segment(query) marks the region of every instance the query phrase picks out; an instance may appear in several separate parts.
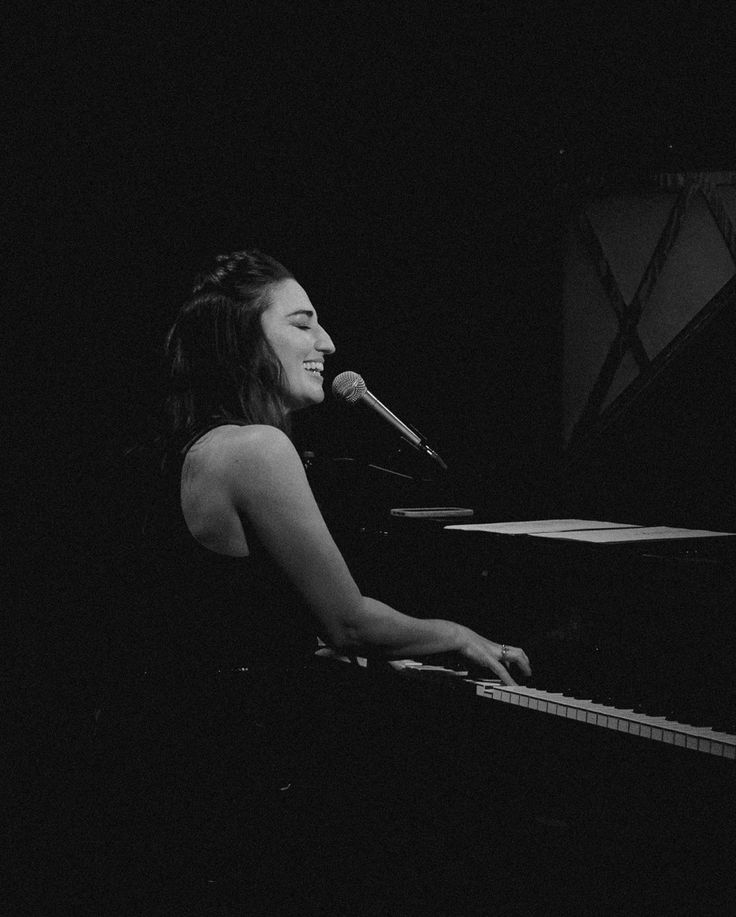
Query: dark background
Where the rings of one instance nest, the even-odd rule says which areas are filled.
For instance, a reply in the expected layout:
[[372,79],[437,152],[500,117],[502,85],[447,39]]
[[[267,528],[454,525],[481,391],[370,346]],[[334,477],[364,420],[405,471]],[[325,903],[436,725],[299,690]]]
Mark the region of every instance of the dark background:
[[[136,635],[139,608],[128,602],[136,565],[127,564],[115,514],[129,493],[117,472],[122,448],[147,434],[158,403],[161,341],[196,273],[217,253],[254,244],[284,262],[303,283],[338,347],[326,379],[347,368],[361,373],[377,396],[421,430],[449,464],[458,502],[488,507],[482,518],[541,518],[561,456],[560,341],[564,225],[578,195],[655,171],[735,169],[734,3],[482,2],[478,0],[363,2],[99,2],[4,4],[1,98],[13,106],[0,140],[5,242],[2,274],[3,462],[2,560],[13,604],[3,605],[2,682],[19,673],[3,709],[13,738],[3,754],[22,779],[4,829],[18,850],[14,819],[33,837],[40,869],[65,868],[72,844],[45,828],[77,801],[64,782],[86,780],[92,719],[127,652],[119,635]],[[328,400],[300,423],[300,441],[321,455],[400,464],[394,434],[373,417]],[[396,551],[388,587],[425,577]],[[464,573],[447,562],[427,571],[441,580],[438,601]],[[84,825],[78,858],[97,842]],[[421,500],[447,498],[440,486],[422,491]],[[697,637],[696,654],[712,644]]]
[[[137,437],[156,407],[160,341],[195,273],[216,253],[254,244],[286,263],[305,286],[339,348],[326,376],[350,368],[362,374],[375,394],[424,433],[460,479],[473,483],[459,494],[495,499],[501,515],[513,511],[503,495],[541,492],[560,456],[559,339],[564,222],[576,193],[622,176],[664,170],[733,168],[734,85],[729,73],[734,27],[733,7],[682,3],[600,7],[589,3],[396,2],[388,4],[270,2],[266,4],[209,3],[194,10],[175,3],[47,5],[25,11],[6,58],[7,95],[17,103],[7,136],[8,271],[5,278],[5,362],[10,371],[9,544],[42,543],[70,516],[84,519],[87,481],[103,477],[110,449]],[[330,400],[303,422],[303,443],[320,453],[388,462],[395,440],[378,422]]]

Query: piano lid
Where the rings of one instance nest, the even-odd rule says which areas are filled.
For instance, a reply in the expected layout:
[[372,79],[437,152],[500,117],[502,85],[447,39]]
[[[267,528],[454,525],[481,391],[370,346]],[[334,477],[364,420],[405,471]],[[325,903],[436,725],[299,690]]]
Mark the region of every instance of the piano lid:
[[584,517],[623,518],[647,525],[661,524],[732,531],[736,525],[736,276],[732,278],[608,407],[574,432],[564,455],[557,487],[559,512]]

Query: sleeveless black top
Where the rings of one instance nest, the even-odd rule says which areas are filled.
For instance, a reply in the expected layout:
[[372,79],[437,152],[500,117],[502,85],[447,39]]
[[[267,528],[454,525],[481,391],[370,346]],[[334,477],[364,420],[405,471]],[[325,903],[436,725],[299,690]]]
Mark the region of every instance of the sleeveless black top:
[[313,655],[317,645],[315,621],[302,599],[263,546],[246,518],[241,518],[250,552],[245,558],[220,555],[200,545],[188,530],[182,511],[180,494],[182,466],[187,453],[197,439],[215,427],[238,422],[219,418],[197,429],[167,466],[159,493],[148,512],[145,536],[145,592],[151,604],[145,616],[148,622],[143,663],[152,667],[185,671],[219,669],[231,667],[295,667]]

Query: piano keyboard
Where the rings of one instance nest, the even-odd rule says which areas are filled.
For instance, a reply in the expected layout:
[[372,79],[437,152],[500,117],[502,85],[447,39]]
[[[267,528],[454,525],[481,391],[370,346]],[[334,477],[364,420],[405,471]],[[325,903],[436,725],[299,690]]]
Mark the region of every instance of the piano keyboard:
[[[662,717],[651,716],[631,710],[618,708],[529,687],[504,685],[499,679],[486,679],[470,678],[468,671],[427,664],[410,659],[388,661],[389,666],[399,671],[421,677],[447,677],[474,685],[476,696],[587,724],[736,761],[736,735],[716,731],[708,727],[699,727],[681,723]],[[324,648],[318,654],[366,667],[368,663],[364,657],[341,657]]]
[[680,723],[661,717],[655,717],[629,710],[621,709],[524,686],[508,686],[496,680],[466,679],[476,685],[476,694],[481,697],[604,728],[729,759],[736,760],[736,735],[718,732],[708,727],[698,727]]

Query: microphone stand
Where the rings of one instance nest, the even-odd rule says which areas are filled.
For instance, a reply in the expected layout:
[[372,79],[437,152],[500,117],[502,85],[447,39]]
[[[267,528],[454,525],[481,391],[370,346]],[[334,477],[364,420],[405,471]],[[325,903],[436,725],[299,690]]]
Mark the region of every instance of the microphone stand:
[[417,443],[405,436],[401,436],[402,440],[410,445],[415,449],[423,453],[439,465],[446,472],[448,469],[447,465],[435,450],[430,447],[425,437],[411,424],[406,424],[418,439]]

